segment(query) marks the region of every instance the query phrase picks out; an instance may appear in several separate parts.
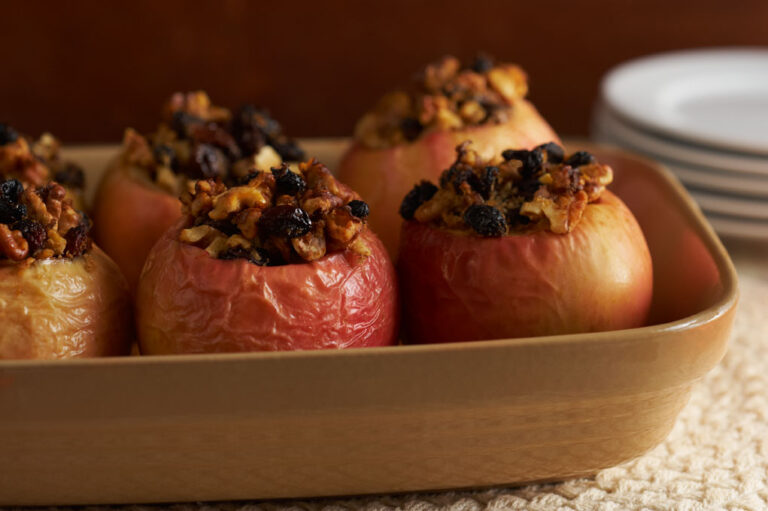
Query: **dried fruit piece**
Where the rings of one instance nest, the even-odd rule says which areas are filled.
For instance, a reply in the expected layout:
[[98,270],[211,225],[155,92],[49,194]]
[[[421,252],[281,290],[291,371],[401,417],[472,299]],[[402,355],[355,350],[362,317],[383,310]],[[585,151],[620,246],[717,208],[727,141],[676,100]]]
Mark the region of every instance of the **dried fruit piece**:
[[15,129],[8,125],[0,123],[0,146],[6,145],[15,142],[19,137],[18,133]]
[[264,211],[258,223],[259,229],[267,235],[277,237],[296,238],[306,234],[312,228],[312,223],[307,212],[301,208],[290,206],[276,206]]
[[294,196],[300,193],[306,189],[306,184],[303,178],[297,173],[293,172],[289,169],[287,164],[283,164],[280,168],[272,168],[271,170],[276,180],[276,190],[278,195],[287,195]]
[[352,214],[357,218],[364,219],[368,217],[370,212],[369,207],[367,203],[361,200],[354,200],[350,202],[349,201],[348,205]]
[[505,235],[507,226],[505,218],[501,211],[492,206],[476,204],[469,207],[465,212],[463,217],[465,221],[470,227],[483,236],[490,237],[496,237]]
[[88,234],[88,227],[84,225],[80,225],[69,230],[64,237],[66,241],[65,255],[72,257],[78,256],[90,250],[92,245],[92,241]]
[[421,181],[404,198],[399,211],[402,218],[408,220],[412,219],[417,209],[425,202],[432,198],[437,193],[438,189],[435,185],[427,181]]
[[546,159],[547,163],[561,163],[564,158],[564,152],[563,148],[559,145],[553,142],[548,143],[539,145],[536,149],[542,150],[546,155]]
[[570,156],[565,163],[573,167],[577,167],[594,163],[596,161],[593,155],[586,151],[578,151]]
[[39,222],[29,219],[22,219],[14,225],[14,229],[19,230],[24,238],[26,239],[29,246],[29,252],[32,256],[39,250],[43,249],[48,236],[45,227]]
[[9,203],[18,203],[20,197],[23,191],[23,186],[21,182],[15,179],[9,179],[0,184],[0,200],[3,200]]

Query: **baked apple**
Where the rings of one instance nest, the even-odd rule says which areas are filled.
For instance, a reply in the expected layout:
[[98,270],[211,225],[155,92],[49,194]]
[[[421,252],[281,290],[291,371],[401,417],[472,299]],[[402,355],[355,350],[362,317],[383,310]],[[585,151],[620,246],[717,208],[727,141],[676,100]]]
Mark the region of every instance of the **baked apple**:
[[356,193],[337,181],[324,166],[312,159],[293,169],[286,164],[265,171],[253,167],[237,186],[228,187],[219,180],[198,180],[182,197],[185,217],[161,237],[148,256],[137,290],[137,321],[141,354],[298,350],[392,345],[397,339],[398,307],[395,270],[382,244],[366,226],[369,209]]
[[509,146],[530,149],[542,143],[558,140],[557,136],[531,103],[525,99],[528,89],[526,75],[519,66],[508,64],[495,64],[489,57],[480,56],[469,68],[461,69],[458,59],[447,57],[426,67],[409,91],[396,92],[385,95],[374,109],[361,118],[355,129],[355,140],[339,164],[339,178],[361,194],[375,212],[369,223],[394,257],[397,252],[400,222],[397,216],[398,205],[413,183],[421,179],[436,180],[453,160],[455,147],[464,140],[474,141],[483,158],[490,158]]
[[129,298],[125,281],[115,263],[93,244],[88,234],[90,223],[86,217],[74,209],[62,186],[54,182],[38,187],[25,186],[17,179],[0,182],[0,325],[0,359],[85,357],[128,354],[132,339]]
[[486,160],[464,143],[457,148],[458,159],[441,175],[439,187],[425,180],[415,186],[402,203],[400,212],[404,219],[398,266],[404,305],[404,325],[410,342],[449,342],[590,332],[640,327],[646,321],[652,295],[652,264],[644,236],[632,213],[621,200],[605,188],[612,180],[612,168],[599,164],[591,154],[579,151],[565,158],[562,149],[552,142],[531,150],[505,150],[500,157]]
[[60,156],[61,143],[50,133],[45,133],[36,141],[20,135],[13,127],[5,124],[0,124],[0,179],[15,179],[21,181],[25,186],[40,187],[52,180],[63,186],[74,207],[79,210],[84,210],[85,206],[83,194],[85,182],[83,170],[74,163],[62,160]]
[[122,151],[104,175],[97,194],[94,210],[96,240],[115,260],[125,275],[133,292],[147,255],[160,236],[181,217],[181,206],[178,197],[189,181],[204,178],[220,178],[228,183],[236,181],[255,164],[265,168],[281,165],[282,161],[298,161],[304,156],[294,141],[284,136],[281,126],[264,111],[249,105],[241,108],[233,115],[229,110],[212,105],[204,91],[185,94],[174,94],[164,108],[163,121],[154,134],[143,136],[131,129],[126,130]]

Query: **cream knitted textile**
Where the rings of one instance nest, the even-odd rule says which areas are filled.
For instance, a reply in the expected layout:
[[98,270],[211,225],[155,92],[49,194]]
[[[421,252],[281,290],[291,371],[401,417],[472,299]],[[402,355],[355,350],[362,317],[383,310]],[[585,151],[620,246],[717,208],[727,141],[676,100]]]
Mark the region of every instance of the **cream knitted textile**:
[[305,510],[345,511],[353,509],[427,511],[437,510],[472,511],[483,509],[499,510],[607,510],[643,509],[654,510],[768,510],[768,247],[748,247],[749,251],[740,253],[738,247],[730,247],[739,271],[741,296],[734,332],[725,359],[694,388],[690,402],[684,409],[668,439],[645,456],[617,467],[601,471],[595,478],[568,481],[558,484],[469,492],[457,492],[267,503],[182,504],[167,506],[124,506],[132,511],[166,508],[175,511],[211,511],[215,509],[252,511]]

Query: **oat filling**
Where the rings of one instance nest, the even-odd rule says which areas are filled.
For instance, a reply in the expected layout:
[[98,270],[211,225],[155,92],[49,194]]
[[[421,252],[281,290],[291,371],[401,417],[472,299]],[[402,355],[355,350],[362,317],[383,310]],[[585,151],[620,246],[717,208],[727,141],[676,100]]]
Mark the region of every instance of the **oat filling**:
[[282,126],[270,116],[268,111],[249,105],[243,106],[233,114],[230,110],[213,105],[205,92],[175,93],[163,108],[163,120],[154,133],[144,136],[132,129],[125,132],[121,157],[124,165],[137,169],[149,178],[158,186],[170,194],[179,196],[186,188],[187,182],[202,179],[220,179],[229,185],[246,176],[252,167],[265,168],[278,167],[284,162],[296,162],[304,159],[304,154],[295,141],[284,134]]
[[82,255],[91,249],[92,241],[89,235],[91,224],[86,215],[74,209],[63,185],[53,182],[40,186],[25,185],[17,179],[9,179],[0,183],[0,262],[17,262],[59,258],[72,258]]
[[71,197],[79,197],[82,193],[85,182],[83,169],[71,162],[65,161],[60,156],[61,142],[49,133],[45,133],[36,140],[20,135],[14,128],[6,124],[0,124],[0,180],[15,179],[26,185],[37,187],[42,186],[53,180],[65,187]]
[[366,147],[375,149],[386,148],[414,141],[431,132],[457,130],[467,127],[489,124],[500,124],[508,120],[515,103],[526,96],[528,89],[526,73],[519,66],[512,64],[497,63],[488,55],[479,55],[469,66],[463,67],[455,57],[447,56],[438,61],[428,65],[415,78],[409,89],[390,93],[381,98],[375,107],[361,118],[355,129],[355,138]]
[[335,179],[325,166],[313,159],[290,167],[285,163],[267,170],[261,170],[254,164],[236,185],[227,186],[221,179],[204,179],[188,183],[188,189],[181,196],[184,212],[187,216],[187,226],[180,232],[179,241],[205,249],[211,257],[225,260],[244,259],[261,267],[315,261],[330,253],[348,250],[361,259],[370,255],[370,249],[361,234],[367,228],[368,206],[356,193]]
[[400,213],[403,219],[432,224],[436,227],[486,237],[495,237],[539,231],[548,231],[559,234],[569,233],[578,224],[588,204],[599,201],[601,195],[613,178],[612,168],[600,163],[589,152],[581,151],[566,156],[562,147],[554,143],[543,144],[531,150],[508,150],[486,162],[465,142],[456,148],[457,158],[451,167],[442,173],[439,187],[428,181],[419,182],[407,195],[401,204]]

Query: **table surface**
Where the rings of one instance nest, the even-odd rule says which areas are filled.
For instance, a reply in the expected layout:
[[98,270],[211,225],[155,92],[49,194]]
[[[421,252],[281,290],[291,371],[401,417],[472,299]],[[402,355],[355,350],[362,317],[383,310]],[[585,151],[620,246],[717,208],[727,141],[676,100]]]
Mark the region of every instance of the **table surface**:
[[486,508],[496,510],[606,510],[649,509],[653,510],[768,509],[768,245],[725,240],[739,273],[741,297],[729,350],[722,362],[694,387],[691,398],[666,441],[644,456],[619,466],[602,471],[593,478],[572,480],[556,484],[474,491],[314,500],[269,502],[196,503],[150,506],[125,506],[113,508],[135,511],[146,509],[169,509],[176,511],[222,509],[226,510],[273,511],[285,509],[366,510],[406,509],[410,511],[444,510],[473,511]]

